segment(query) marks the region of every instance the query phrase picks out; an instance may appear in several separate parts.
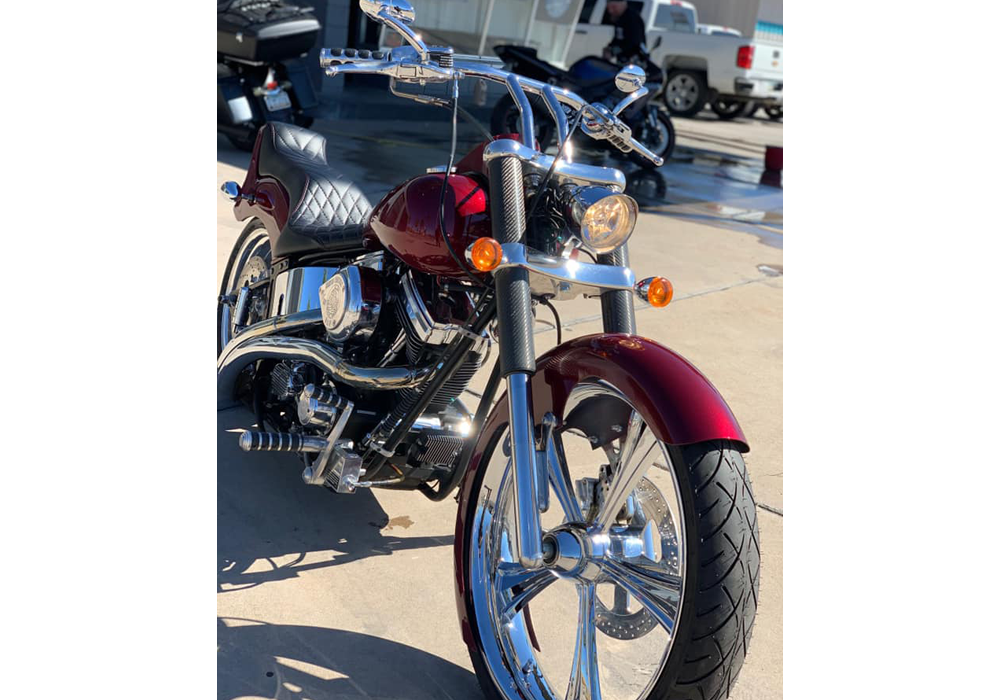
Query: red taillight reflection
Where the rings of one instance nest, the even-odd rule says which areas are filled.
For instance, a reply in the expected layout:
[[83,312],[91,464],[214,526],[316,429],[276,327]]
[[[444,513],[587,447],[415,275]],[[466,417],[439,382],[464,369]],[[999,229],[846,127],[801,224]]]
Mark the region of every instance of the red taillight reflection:
[[737,67],[747,69],[751,68],[753,60],[754,48],[751,44],[750,46],[741,46],[738,50],[736,63]]

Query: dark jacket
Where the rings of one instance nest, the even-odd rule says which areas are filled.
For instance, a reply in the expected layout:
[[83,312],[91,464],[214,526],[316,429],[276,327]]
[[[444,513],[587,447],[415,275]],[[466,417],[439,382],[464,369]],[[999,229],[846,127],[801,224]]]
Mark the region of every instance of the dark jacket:
[[646,39],[643,19],[639,13],[630,6],[615,21],[611,20],[609,15],[605,13],[602,23],[614,25],[614,38],[608,47],[624,59],[630,59],[640,53],[641,48],[645,46]]

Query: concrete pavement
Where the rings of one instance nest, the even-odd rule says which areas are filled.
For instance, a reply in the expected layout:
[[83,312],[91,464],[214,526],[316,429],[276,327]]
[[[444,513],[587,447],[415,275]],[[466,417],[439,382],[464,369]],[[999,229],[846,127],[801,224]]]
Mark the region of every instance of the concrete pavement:
[[[416,493],[376,491],[340,497],[301,485],[299,461],[290,455],[244,454],[237,449],[236,435],[254,419],[240,408],[218,413],[219,698],[464,698],[481,696],[459,631],[453,591],[452,556],[456,502],[432,503]],[[740,123],[718,123],[709,118],[678,121],[679,157],[652,175],[640,173],[629,181],[644,210],[630,244],[636,275],[664,274],[675,284],[675,301],[663,311],[644,307],[637,312],[639,332],[674,348],[701,369],[726,397],[752,444],[747,460],[759,505],[762,563],[759,610],[749,657],[731,697],[740,700],[782,697],[782,250],[781,191],[752,181],[760,169],[759,142],[781,138],[780,124],[756,124],[748,137]],[[346,121],[318,123],[344,158],[345,167],[375,201],[393,184],[447,158],[446,150],[403,146],[410,138],[441,145],[427,134],[448,134],[439,115],[434,122],[383,123],[364,129]],[[600,331],[600,308],[596,301],[575,300],[558,305],[567,338]],[[218,238],[219,278],[240,225],[220,196]],[[242,180],[246,156],[228,150],[220,138],[218,180]],[[539,353],[556,343],[546,310],[542,309],[535,329]],[[745,141],[735,146],[707,147],[707,139]],[[392,161],[395,172],[386,174],[368,166]],[[471,386],[479,389],[486,381],[482,371]]]

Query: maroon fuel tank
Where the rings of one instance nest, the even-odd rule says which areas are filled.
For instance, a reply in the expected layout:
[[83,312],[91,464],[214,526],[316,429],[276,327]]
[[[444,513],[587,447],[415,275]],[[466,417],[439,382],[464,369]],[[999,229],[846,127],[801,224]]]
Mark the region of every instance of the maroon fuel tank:
[[[412,268],[425,273],[456,277],[465,274],[447,250],[439,219],[441,188],[444,177],[443,173],[417,176],[396,187],[374,208],[366,235],[366,247],[370,249],[376,247],[372,238]],[[463,255],[467,247],[478,238],[492,235],[485,181],[465,175],[453,174],[448,177],[444,208],[444,227],[453,248],[458,255]]]

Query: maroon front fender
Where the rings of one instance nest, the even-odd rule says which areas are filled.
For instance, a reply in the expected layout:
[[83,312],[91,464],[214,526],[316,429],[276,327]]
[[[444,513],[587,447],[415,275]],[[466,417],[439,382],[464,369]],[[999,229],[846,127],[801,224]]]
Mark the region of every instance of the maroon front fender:
[[[570,390],[580,381],[591,378],[605,379],[621,391],[648,420],[655,435],[666,444],[683,445],[722,439],[733,441],[744,452],[750,450],[743,432],[722,396],[701,372],[677,353],[651,340],[639,336],[623,334],[596,334],[571,340],[551,350],[536,361],[536,371],[531,380],[533,410],[536,425],[548,411],[561,418]],[[490,439],[509,419],[505,394],[496,404],[481,432],[466,475],[460,488],[455,540],[456,595],[463,636],[467,644],[475,644],[465,606],[465,563],[462,555],[468,520],[474,507],[473,487]]]

